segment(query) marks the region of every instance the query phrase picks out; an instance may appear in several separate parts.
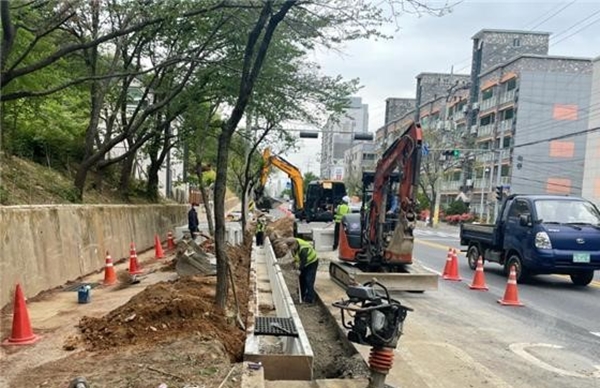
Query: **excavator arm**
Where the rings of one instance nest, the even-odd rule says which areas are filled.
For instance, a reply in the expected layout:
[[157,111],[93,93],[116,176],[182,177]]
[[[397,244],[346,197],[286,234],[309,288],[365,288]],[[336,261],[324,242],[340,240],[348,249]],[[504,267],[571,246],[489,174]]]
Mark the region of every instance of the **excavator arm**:
[[[387,264],[412,264],[413,232],[416,222],[416,208],[415,195],[417,190],[420,168],[422,140],[422,131],[420,125],[413,122],[408,129],[384,152],[376,167],[373,185],[373,193],[363,238],[367,240],[362,246],[368,249],[364,253],[368,255],[375,261],[370,265]],[[390,236],[383,236],[383,225],[385,221],[387,189],[391,175],[398,170],[400,174],[400,181],[398,193],[399,210],[398,221]]]
[[275,166],[280,170],[287,174],[292,182],[292,191],[294,198],[294,204],[296,212],[301,212],[304,208],[304,184],[302,175],[299,169],[295,166],[280,156],[276,155],[271,155],[269,147],[263,151],[263,164],[260,179],[260,188],[258,191],[261,196],[265,186],[271,166]]

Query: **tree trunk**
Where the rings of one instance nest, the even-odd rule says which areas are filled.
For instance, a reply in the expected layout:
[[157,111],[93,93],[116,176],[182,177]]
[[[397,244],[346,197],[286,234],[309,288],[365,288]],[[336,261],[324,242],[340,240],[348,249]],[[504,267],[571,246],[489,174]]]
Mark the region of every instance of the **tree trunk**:
[[122,197],[122,198],[129,199],[129,191],[131,180],[133,168],[135,160],[135,154],[131,154],[125,158],[125,159],[122,163],[121,167],[119,187],[119,191]]
[[206,215],[209,233],[211,236],[215,236],[215,230],[213,217],[212,210],[210,206],[210,196],[209,196],[206,188],[202,179],[202,174],[200,170],[199,177],[199,186],[204,206]]
[[148,169],[148,180],[147,182],[146,191],[148,198],[154,201],[157,201],[159,197],[158,188],[159,190],[159,178],[158,174],[160,169],[160,163],[152,162],[151,163]]
[[230,141],[234,131],[225,124],[219,138],[217,157],[217,163],[216,180],[214,184],[214,195],[215,237],[215,249],[217,264],[217,286],[215,300],[217,306],[224,309],[226,305],[228,290],[228,259],[225,248],[226,244],[225,237],[226,233],[225,222],[225,201],[228,165],[228,157]]

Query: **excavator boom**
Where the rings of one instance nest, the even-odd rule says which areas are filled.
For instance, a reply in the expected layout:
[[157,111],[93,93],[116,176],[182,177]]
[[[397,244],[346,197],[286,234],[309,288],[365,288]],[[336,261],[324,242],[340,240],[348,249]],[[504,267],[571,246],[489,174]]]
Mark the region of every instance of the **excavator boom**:
[[299,169],[291,163],[286,160],[282,157],[277,155],[272,155],[269,148],[266,148],[263,152],[263,165],[260,178],[261,189],[259,191],[262,196],[262,191],[265,187],[271,166],[275,166],[280,170],[287,174],[292,182],[292,191],[294,198],[294,205],[297,213],[301,213],[304,208],[304,184],[302,175]]
[[[369,256],[369,261],[381,262],[383,264],[412,264],[413,236],[412,232],[416,224],[415,201],[415,195],[417,188],[420,169],[422,138],[422,131],[419,124],[413,123],[405,132],[388,147],[377,164],[373,184],[373,193],[367,220],[365,238],[368,240],[363,242],[363,247],[369,248],[363,253]],[[391,237],[384,238],[382,231],[385,220],[387,188],[392,174],[398,170],[400,174],[398,197],[399,208],[398,221]]]

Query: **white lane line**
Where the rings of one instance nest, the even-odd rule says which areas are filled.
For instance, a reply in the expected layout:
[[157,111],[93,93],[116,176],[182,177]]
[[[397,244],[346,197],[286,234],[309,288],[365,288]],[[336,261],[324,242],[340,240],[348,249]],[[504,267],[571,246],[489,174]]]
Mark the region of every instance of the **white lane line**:
[[558,345],[539,343],[517,343],[509,345],[509,348],[516,354],[522,357],[531,363],[541,368],[556,374],[563,376],[576,377],[581,378],[586,376],[579,373],[561,369],[553,366],[539,359],[526,351],[525,349],[529,347],[543,347],[557,349],[562,349],[563,347]]
[[420,265],[425,269],[438,275],[438,276],[442,276],[442,272],[440,272],[429,267],[422,264]]
[[600,337],[600,332],[590,332],[591,334],[596,336]]

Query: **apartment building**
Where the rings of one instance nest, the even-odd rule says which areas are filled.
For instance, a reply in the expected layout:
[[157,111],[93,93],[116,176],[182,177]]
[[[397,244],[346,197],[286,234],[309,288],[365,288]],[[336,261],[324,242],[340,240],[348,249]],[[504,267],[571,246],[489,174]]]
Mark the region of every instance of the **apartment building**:
[[471,207],[474,212],[490,214],[490,205],[495,204],[494,188],[499,183],[514,193],[543,194],[559,194],[582,195],[583,163],[586,151],[586,136],[568,136],[588,128],[588,111],[590,104],[590,89],[592,66],[591,59],[529,54],[524,54],[489,69],[480,75],[478,80],[477,123],[471,130],[475,134],[474,145],[482,151],[475,153],[474,188]]
[[600,207],[600,129],[600,96],[600,57],[593,60],[593,71],[591,93],[590,104],[587,112],[589,133],[587,135],[586,148],[584,164],[582,192],[583,197],[596,203]]
[[360,187],[360,183],[362,180],[362,173],[365,171],[374,171],[377,160],[375,149],[375,144],[372,142],[360,142],[345,151],[344,176],[344,180],[349,191],[354,191],[354,194],[358,195],[357,188]]
[[368,105],[362,103],[362,97],[351,97],[348,109],[338,117],[330,116],[322,131],[320,171],[321,178],[330,179],[342,180],[344,176],[344,153],[357,142],[352,138],[355,133],[368,133]]
[[387,98],[385,101],[386,105],[384,126],[402,117],[407,113],[414,110],[416,105],[416,98]]

